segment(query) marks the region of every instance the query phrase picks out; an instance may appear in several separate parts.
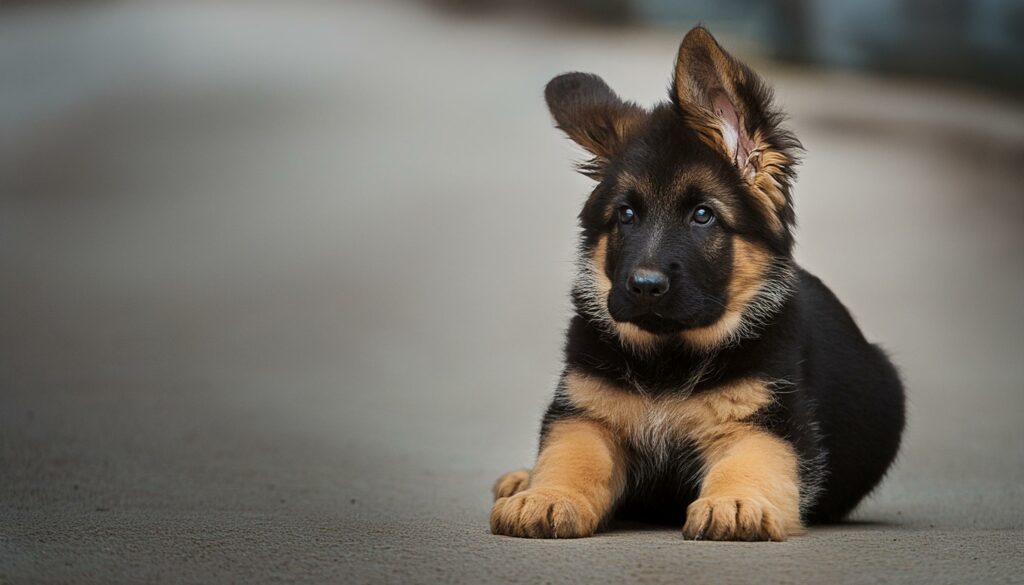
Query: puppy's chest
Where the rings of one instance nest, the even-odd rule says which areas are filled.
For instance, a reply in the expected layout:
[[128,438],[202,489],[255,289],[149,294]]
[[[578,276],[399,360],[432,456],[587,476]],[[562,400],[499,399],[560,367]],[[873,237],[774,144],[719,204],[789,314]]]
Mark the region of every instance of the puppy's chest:
[[746,379],[689,396],[668,394],[650,396],[616,386],[603,379],[571,375],[567,381],[568,396],[574,405],[587,416],[603,423],[628,446],[639,451],[653,453],[673,450],[683,445],[692,445],[700,449],[707,448],[719,438],[750,424],[750,419],[770,402],[770,392],[760,380]]
[[639,448],[685,441],[700,430],[697,426],[709,426],[712,421],[693,413],[694,404],[684,399],[669,400],[645,398],[623,398],[619,407],[611,404],[609,409],[603,408],[607,405],[588,405],[583,408],[587,414],[603,421],[623,439]]
[[605,422],[614,432],[625,446],[640,456],[652,462],[689,455],[691,451],[699,451],[712,437],[721,435],[731,421],[718,416],[709,410],[701,399],[687,398],[656,398],[638,397],[638,399],[624,399],[617,409],[612,405],[613,410],[591,407],[585,409],[588,414]]

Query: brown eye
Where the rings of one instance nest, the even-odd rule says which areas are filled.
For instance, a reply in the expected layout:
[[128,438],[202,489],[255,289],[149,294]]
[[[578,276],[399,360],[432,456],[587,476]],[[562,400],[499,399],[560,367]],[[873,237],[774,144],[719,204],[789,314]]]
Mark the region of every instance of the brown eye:
[[697,224],[702,226],[710,224],[714,218],[714,212],[708,207],[703,205],[698,207],[693,211],[692,221]]
[[625,205],[618,208],[618,219],[621,224],[628,224],[632,223],[635,217],[635,211],[630,207]]

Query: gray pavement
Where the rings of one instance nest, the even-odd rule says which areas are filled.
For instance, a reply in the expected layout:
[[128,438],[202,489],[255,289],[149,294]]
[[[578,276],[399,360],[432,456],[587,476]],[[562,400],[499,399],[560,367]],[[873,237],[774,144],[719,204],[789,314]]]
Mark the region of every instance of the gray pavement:
[[489,485],[501,472],[531,464],[540,416],[558,372],[577,213],[589,183],[569,170],[578,153],[552,129],[541,99],[543,83],[565,69],[595,70],[624,95],[648,104],[662,97],[680,31],[608,31],[513,20],[443,16],[418,7],[385,3],[251,6],[148,3],[11,9],[0,17],[0,583],[561,583],[1024,583],[1024,260],[1024,104],[984,93],[937,85],[788,68],[753,61],[773,81],[808,152],[798,186],[799,260],[840,294],[869,336],[890,348],[909,389],[910,425],[898,465],[848,525],[816,529],[784,544],[685,542],[676,530],[629,525],[584,541],[528,541],[489,535]]

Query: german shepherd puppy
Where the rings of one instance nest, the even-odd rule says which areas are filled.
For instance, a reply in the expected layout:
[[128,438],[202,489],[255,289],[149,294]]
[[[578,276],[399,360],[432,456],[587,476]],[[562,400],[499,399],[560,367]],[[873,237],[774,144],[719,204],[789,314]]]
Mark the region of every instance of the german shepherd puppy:
[[796,265],[792,257],[794,218],[791,190],[800,143],[781,123],[784,115],[772,105],[772,91],[746,66],[724,51],[706,29],[698,27],[688,32],[679,49],[669,101],[648,110],[619,98],[598,76],[582,73],[561,74],[546,85],[545,98],[558,127],[593,156],[580,170],[598,182],[580,213],[579,273],[572,292],[575,311],[567,332],[564,373],[542,422],[539,453],[534,468],[507,473],[496,482],[490,524],[493,533],[520,537],[565,538],[590,536],[614,517],[682,524],[686,539],[781,541],[802,531],[805,523],[840,521],[881,479],[897,454],[904,425],[904,394],[897,371],[880,348],[867,342],[847,310],[821,281]]

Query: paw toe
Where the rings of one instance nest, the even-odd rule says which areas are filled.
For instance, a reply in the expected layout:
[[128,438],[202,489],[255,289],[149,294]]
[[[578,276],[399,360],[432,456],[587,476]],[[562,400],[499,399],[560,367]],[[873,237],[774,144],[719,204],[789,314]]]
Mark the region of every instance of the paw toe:
[[498,479],[492,489],[495,499],[511,496],[524,490],[528,486],[529,480],[529,470],[521,469],[504,474]]
[[694,539],[729,540],[766,540],[781,541],[786,539],[787,532],[780,512],[770,503],[759,498],[736,497],[705,497],[697,500],[690,505],[687,512],[687,520],[683,530],[684,537]]
[[598,518],[581,499],[550,489],[533,488],[518,493],[510,497],[500,498],[495,502],[491,517],[491,529],[493,533],[513,536],[535,538],[573,538],[591,535],[597,528]]

